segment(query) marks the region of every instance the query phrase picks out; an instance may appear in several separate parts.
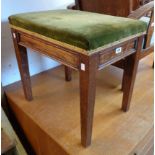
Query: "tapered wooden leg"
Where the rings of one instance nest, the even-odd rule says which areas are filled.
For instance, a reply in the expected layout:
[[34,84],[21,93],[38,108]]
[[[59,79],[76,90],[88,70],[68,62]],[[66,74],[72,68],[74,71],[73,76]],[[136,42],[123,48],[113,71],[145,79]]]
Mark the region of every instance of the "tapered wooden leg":
[[71,74],[72,76],[72,69],[70,67],[66,66],[65,66],[65,80],[67,81],[71,81],[72,77]]
[[18,45],[18,34],[17,34],[13,32],[12,31],[13,37],[13,38],[15,50],[17,60],[20,73],[21,77],[21,79],[23,87],[25,98],[30,101],[31,100],[33,99],[32,94],[31,84],[29,71],[28,62],[27,52],[26,48],[20,45]]
[[125,72],[124,71],[125,59],[123,59],[122,67],[123,73],[122,82],[121,89],[123,92],[124,87],[123,89],[124,85],[124,81],[125,83],[124,76]]
[[121,89],[123,92],[124,87],[123,89],[124,85],[124,68],[123,70],[123,74],[122,81]]
[[129,56],[125,59],[124,69],[123,86],[123,97],[122,106],[122,110],[126,112],[127,111],[129,110],[131,98],[132,96],[133,88],[136,76],[139,60],[139,58],[141,50],[143,37],[140,37],[138,40],[137,50],[136,53],[133,54]]
[[154,68],[154,62],[153,60],[152,68]]
[[94,106],[95,100],[96,82],[96,78],[97,64],[97,60],[95,56],[87,59],[87,57],[82,59],[80,75],[80,101],[81,119],[81,142],[84,147],[86,147],[90,145],[91,144],[92,128],[93,122]]

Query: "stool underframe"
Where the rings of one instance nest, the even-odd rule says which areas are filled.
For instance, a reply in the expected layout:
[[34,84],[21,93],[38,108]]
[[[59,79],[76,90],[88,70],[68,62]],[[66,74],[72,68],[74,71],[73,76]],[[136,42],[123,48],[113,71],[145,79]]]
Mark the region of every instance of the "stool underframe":
[[[84,147],[88,147],[91,143],[92,129],[93,124],[94,106],[95,102],[96,82],[96,72],[122,59],[125,59],[125,65],[123,77],[124,82],[123,83],[123,91],[122,110],[125,112],[129,110],[131,98],[137,70],[142,44],[143,39],[143,35],[136,36],[133,38],[126,41],[122,42],[100,51],[87,55],[79,52],[79,53],[67,48],[45,40],[13,28],[11,28],[15,51],[17,60],[22,82],[25,98],[29,101],[33,100],[32,91],[29,70],[27,52],[26,47],[31,49],[47,56],[65,65],[65,73],[66,81],[71,81],[71,68],[79,71],[80,76],[80,105],[81,127],[81,142]],[[116,49],[121,48],[121,52],[117,53]],[[134,45],[136,41],[136,46]]]

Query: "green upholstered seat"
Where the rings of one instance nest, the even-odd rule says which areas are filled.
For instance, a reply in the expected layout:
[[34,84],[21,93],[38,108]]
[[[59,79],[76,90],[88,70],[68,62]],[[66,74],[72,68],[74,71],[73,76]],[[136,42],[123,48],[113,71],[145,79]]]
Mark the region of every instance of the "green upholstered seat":
[[106,15],[81,11],[69,10],[53,10],[51,11],[47,11],[27,13],[21,14],[13,15],[9,17],[10,24],[42,35],[68,44],[78,47],[91,52],[93,50],[103,46],[117,41],[127,37],[141,33],[146,31],[147,25],[145,22],[131,19],[127,18],[117,17]]

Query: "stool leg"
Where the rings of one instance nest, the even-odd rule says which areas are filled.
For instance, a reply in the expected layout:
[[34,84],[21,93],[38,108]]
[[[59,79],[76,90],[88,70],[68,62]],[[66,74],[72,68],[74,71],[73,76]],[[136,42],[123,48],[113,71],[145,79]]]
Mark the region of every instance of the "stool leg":
[[80,75],[80,103],[81,121],[81,142],[84,147],[86,147],[90,145],[91,143],[92,129],[93,121],[94,107],[95,101],[96,83],[96,76],[97,66],[97,62],[95,57],[93,57],[89,59],[88,60],[84,58],[81,65],[83,65],[84,65],[83,67],[81,66]]
[[124,87],[123,89],[124,85],[124,68],[123,70],[123,74],[122,81],[121,89],[123,92]]
[[72,69],[70,67],[66,66],[65,66],[65,80],[67,81],[71,81],[72,77],[71,74],[72,76]]
[[138,66],[139,61],[139,57],[141,50],[143,37],[140,37],[138,40],[137,50],[136,53],[133,54],[129,56],[125,59],[124,69],[123,86],[123,97],[122,106],[122,110],[126,112],[127,111],[129,110],[130,104],[131,99],[134,85],[135,80]]
[[125,75],[124,70],[124,64],[125,60],[124,58],[123,65],[122,69],[123,71],[122,83],[121,88],[122,92],[124,88],[123,89],[124,85],[124,81],[125,83],[124,76],[125,78],[124,73]]
[[[30,101],[31,100],[33,99],[32,94],[31,84],[29,71],[28,62],[27,52],[26,48],[18,44],[18,35],[15,33],[13,33],[13,38],[15,50],[16,57],[17,59],[19,69],[21,77],[21,79],[23,87],[25,98]],[[16,38],[15,36],[16,34]]]

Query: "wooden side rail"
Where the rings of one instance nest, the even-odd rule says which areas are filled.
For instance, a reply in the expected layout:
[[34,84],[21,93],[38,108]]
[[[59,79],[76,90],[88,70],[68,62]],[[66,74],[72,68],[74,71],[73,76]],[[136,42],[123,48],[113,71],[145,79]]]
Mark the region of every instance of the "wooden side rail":
[[142,50],[140,54],[140,59],[141,59],[148,55],[154,51],[154,46],[153,45],[147,48]]
[[128,17],[129,18],[138,19],[147,14],[148,12],[153,10],[154,8],[154,2],[152,2],[154,1],[150,2],[147,4],[146,4],[143,6],[132,12]]

